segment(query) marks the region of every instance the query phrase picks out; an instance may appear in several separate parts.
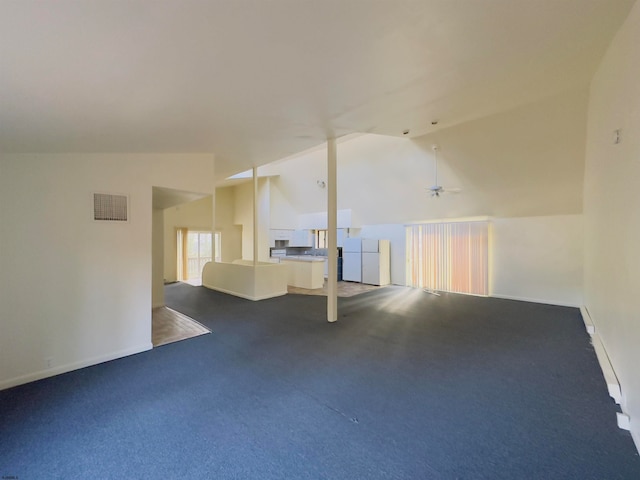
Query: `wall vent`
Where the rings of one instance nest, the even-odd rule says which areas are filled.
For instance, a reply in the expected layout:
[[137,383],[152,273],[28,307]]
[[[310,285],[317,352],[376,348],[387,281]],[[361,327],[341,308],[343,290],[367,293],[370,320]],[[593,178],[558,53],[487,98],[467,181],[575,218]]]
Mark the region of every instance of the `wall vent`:
[[99,221],[103,221],[128,222],[128,197],[125,195],[118,195],[110,194],[94,193],[94,220]]

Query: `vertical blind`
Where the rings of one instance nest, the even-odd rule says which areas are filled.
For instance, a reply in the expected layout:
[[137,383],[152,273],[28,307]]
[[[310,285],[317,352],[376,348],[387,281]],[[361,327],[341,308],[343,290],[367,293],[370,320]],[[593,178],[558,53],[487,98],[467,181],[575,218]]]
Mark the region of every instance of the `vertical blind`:
[[431,289],[431,290],[480,295],[488,295],[488,222],[484,221],[475,222],[435,223],[406,226],[407,278],[407,285],[414,287]]

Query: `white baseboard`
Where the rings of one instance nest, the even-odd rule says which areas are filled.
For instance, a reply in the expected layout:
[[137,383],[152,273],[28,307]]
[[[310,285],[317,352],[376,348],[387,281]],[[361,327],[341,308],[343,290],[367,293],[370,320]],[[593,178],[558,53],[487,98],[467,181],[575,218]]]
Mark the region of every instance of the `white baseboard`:
[[2,390],[64,373],[83,368],[139,353],[153,349],[152,343],[147,343],[142,345],[83,360],[35,372],[5,380],[0,382],[0,390]]
[[580,309],[585,327],[589,335],[594,335],[596,333],[595,326],[585,306],[581,306]]
[[585,306],[581,306],[580,309],[587,332],[591,335],[592,343],[610,395],[617,404],[621,404],[622,399],[621,388],[619,382],[604,346],[599,336],[594,322]]
[[617,415],[617,423],[619,428],[625,430],[630,431],[630,417],[623,413],[619,413],[619,412],[615,415]]
[[559,306],[578,308],[580,305],[572,303],[558,301],[556,300],[549,300],[537,298],[518,296],[505,295],[492,293],[488,297],[510,300],[523,301],[528,302]]

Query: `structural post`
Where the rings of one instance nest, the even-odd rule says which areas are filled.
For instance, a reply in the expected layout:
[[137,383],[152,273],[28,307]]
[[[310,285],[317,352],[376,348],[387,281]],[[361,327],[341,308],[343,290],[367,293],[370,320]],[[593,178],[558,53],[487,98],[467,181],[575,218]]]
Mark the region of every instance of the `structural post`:
[[212,238],[211,236],[212,241],[211,250],[212,256],[211,261],[215,263],[215,258],[221,254],[216,249],[216,244],[215,240],[216,236],[216,187],[214,182],[213,188],[212,199],[212,205],[211,230]]
[[328,273],[327,318],[329,322],[337,322],[337,257],[337,160],[336,141],[334,137],[327,140],[327,149],[328,153],[327,164],[327,202],[328,222],[327,226],[328,260]]
[[258,182],[257,167],[253,167],[252,171],[253,173],[253,265],[256,266],[258,261]]

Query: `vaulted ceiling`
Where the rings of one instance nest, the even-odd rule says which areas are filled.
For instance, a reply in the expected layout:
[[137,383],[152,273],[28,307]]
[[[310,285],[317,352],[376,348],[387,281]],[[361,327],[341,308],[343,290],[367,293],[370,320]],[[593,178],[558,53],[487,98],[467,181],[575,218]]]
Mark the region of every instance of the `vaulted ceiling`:
[[359,132],[415,136],[480,117],[588,83],[607,45],[629,10],[634,0],[228,0],[60,0],[54,1],[0,0],[0,152],[210,152],[215,154],[218,178],[273,161],[325,142],[326,137]]

